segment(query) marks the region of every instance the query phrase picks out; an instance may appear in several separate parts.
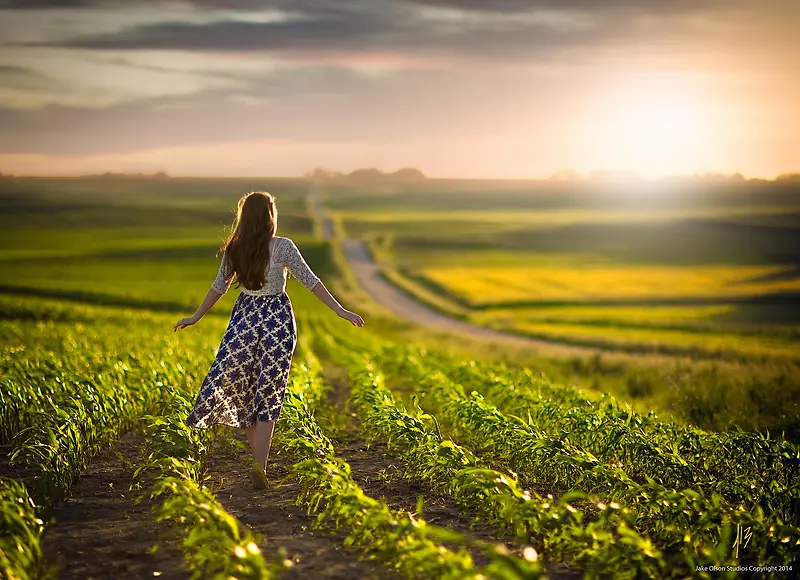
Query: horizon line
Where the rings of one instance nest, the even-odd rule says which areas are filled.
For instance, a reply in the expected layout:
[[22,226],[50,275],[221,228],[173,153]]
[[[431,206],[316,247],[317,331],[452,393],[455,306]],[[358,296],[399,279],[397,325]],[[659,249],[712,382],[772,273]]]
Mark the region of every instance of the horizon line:
[[[446,176],[428,175],[423,171],[413,167],[405,167],[392,171],[385,171],[372,167],[366,167],[347,172],[321,170],[333,178],[349,178],[351,173],[368,170],[376,170],[388,179],[397,171],[413,169],[420,171],[422,175],[418,180],[507,181],[536,181],[554,183],[577,183],[591,181],[615,181],[654,182],[685,179],[715,179],[731,181],[768,181],[772,182],[794,177],[800,178],[800,170],[779,172],[772,177],[760,176],[747,176],[740,172],[725,173],[719,172],[712,172],[684,174],[672,174],[655,177],[643,176],[634,171],[618,170],[595,170],[585,173],[569,170],[559,170],[545,177],[514,177]],[[287,175],[274,174],[232,175],[220,174],[216,175],[174,174],[165,171],[141,172],[133,173],[108,171],[101,173],[66,174],[39,173],[35,174],[7,174],[0,172],[0,179],[7,178],[33,179],[40,178],[65,179],[129,177],[140,178],[183,179],[290,179],[312,181],[313,177],[305,174]],[[555,176],[562,172],[574,173],[575,177],[561,179]]]

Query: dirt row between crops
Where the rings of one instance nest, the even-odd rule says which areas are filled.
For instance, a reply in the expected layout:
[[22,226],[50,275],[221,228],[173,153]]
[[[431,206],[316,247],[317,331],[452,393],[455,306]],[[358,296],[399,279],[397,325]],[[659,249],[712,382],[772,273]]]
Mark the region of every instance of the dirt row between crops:
[[293,567],[281,575],[282,579],[291,580],[309,578],[344,579],[351,580],[355,578],[375,579],[387,576],[387,570],[377,562],[360,559],[358,552],[343,548],[344,533],[332,533],[325,529],[314,529],[315,516],[308,514],[306,509],[295,504],[301,487],[288,477],[292,462],[280,448],[273,448],[267,471],[270,486],[265,490],[252,490],[249,469],[250,455],[244,435],[238,432],[233,439],[234,445],[217,445],[211,454],[208,465],[211,486],[216,496],[230,514],[236,517],[252,531],[263,538],[260,547],[267,558],[276,557],[280,548],[286,549],[286,555],[293,563]]
[[[137,504],[133,501],[140,492],[129,490],[136,467],[144,461],[144,442],[140,432],[128,432],[108,450],[96,457],[74,486],[69,498],[53,507],[53,523],[45,533],[44,546],[46,559],[59,567],[59,578],[99,579],[112,577],[185,579],[189,577],[179,545],[180,541],[170,523],[154,521],[154,502],[146,498]],[[301,487],[288,476],[292,461],[277,443],[273,448],[268,467],[269,489],[252,490],[249,471],[250,454],[243,431],[231,431],[229,436],[218,436],[208,458],[208,483],[225,509],[262,538],[260,547],[268,559],[277,557],[282,548],[294,566],[280,576],[288,580],[315,578],[350,580],[354,578],[390,580],[401,578],[399,574],[356,549],[343,548],[347,532],[315,527],[316,516],[296,504]],[[512,537],[498,537],[491,527],[472,523],[473,517],[459,509],[452,498],[438,493],[421,482],[402,478],[398,464],[380,441],[367,446],[359,434],[358,418],[350,407],[350,391],[340,369],[328,369],[328,396],[321,405],[320,420],[334,441],[337,456],[349,463],[353,477],[367,495],[385,502],[392,509],[416,513],[418,498],[423,497],[423,518],[428,522],[479,540],[505,543],[513,552],[521,549]],[[575,579],[580,575],[565,566],[547,567],[550,577]],[[481,548],[468,548],[477,567],[488,563],[488,558]],[[142,490],[149,491],[152,481],[142,481]],[[155,552],[152,547],[157,541],[161,547]]]
[[[314,529],[315,515],[308,515],[305,507],[296,506],[295,501],[302,489],[288,476],[292,461],[277,444],[273,447],[267,471],[270,487],[262,492],[250,489],[249,466],[250,456],[244,436],[237,432],[231,444],[217,446],[212,452],[208,467],[214,492],[227,511],[238,518],[252,530],[264,538],[261,548],[267,555],[283,547],[295,565],[281,578],[298,579],[313,577],[342,579],[363,578],[400,578],[399,574],[354,549],[343,549],[346,530],[334,531],[326,527],[321,529]],[[491,529],[479,526],[471,528],[471,517],[461,512],[451,498],[435,493],[418,482],[402,479],[395,461],[386,451],[386,446],[380,442],[367,446],[358,434],[358,423],[348,408],[349,392],[345,384],[336,380],[323,406],[327,413],[346,415],[351,421],[350,427],[333,438],[336,456],[349,464],[353,478],[366,494],[385,503],[392,509],[415,513],[419,496],[423,497],[423,516],[426,521],[470,536],[475,539],[494,541]],[[476,566],[488,563],[488,558],[481,550],[471,549]]]
[[[323,429],[329,423],[338,426],[335,430],[326,429],[333,440],[336,456],[348,462],[353,478],[369,496],[383,501],[392,509],[416,514],[418,498],[423,498],[423,510],[421,516],[426,522],[458,532],[477,540],[497,542],[490,527],[478,525],[471,526],[472,516],[462,512],[452,498],[436,492],[422,482],[402,478],[402,471],[395,458],[391,457],[384,442],[373,442],[367,446],[359,432],[360,424],[358,416],[350,407],[350,392],[342,370],[328,366],[326,370],[326,377],[329,387],[319,413]],[[485,565],[490,561],[484,552],[472,547],[470,552],[476,565]],[[513,538],[505,538],[509,549],[515,549]]]
[[[418,497],[423,499],[423,510],[421,516],[428,523],[457,532],[473,540],[503,544],[513,553],[520,555],[523,548],[512,535],[500,535],[490,526],[475,520],[475,515],[462,510],[451,496],[438,492],[423,482],[402,477],[402,467],[391,454],[384,443],[379,441],[366,445],[360,434],[360,421],[352,402],[346,370],[323,359],[324,376],[328,386],[325,399],[317,413],[321,424],[333,441],[337,456],[349,462],[353,477],[367,494],[383,501],[392,509],[416,513]],[[545,564],[547,577],[564,580],[580,579],[584,575],[567,564]],[[489,563],[490,559],[483,549],[470,545],[468,549],[476,566],[483,566]],[[452,549],[459,549],[459,545],[445,544]]]
[[[140,492],[129,490],[135,469],[144,459],[143,436],[133,431],[124,435],[110,448],[95,458],[73,487],[68,498],[53,507],[51,524],[44,535],[44,551],[48,562],[58,568],[58,577],[67,579],[146,578],[186,579],[191,573],[186,570],[178,536],[168,522],[156,522],[152,507],[161,500],[145,498],[136,505],[134,500]],[[229,437],[220,437],[215,443],[208,460],[209,484],[225,509],[265,539],[260,546],[268,558],[273,557],[282,546],[295,565],[281,577],[288,580],[310,578],[347,579],[397,579],[380,563],[359,558],[359,553],[343,548],[344,533],[332,534],[326,530],[315,530],[313,524],[315,517],[307,514],[305,508],[294,505],[300,489],[294,482],[285,481],[290,463],[278,448],[274,450],[269,465],[270,489],[258,491],[252,489],[249,474],[249,453],[243,431]],[[152,481],[142,481],[142,489],[145,493],[151,488]],[[157,542],[160,546],[157,551],[152,550]]]
[[[93,459],[90,465],[73,487],[69,497],[55,505],[52,512],[53,522],[44,535],[44,550],[47,560],[59,568],[58,577],[62,579],[152,578],[177,579],[189,578],[177,536],[169,524],[156,522],[152,510],[156,502],[146,498],[136,505],[134,501],[139,492],[129,490],[136,467],[144,461],[144,442],[141,433],[132,431],[124,435],[110,448]],[[144,478],[141,489],[148,492],[153,481]],[[152,549],[158,541],[161,546],[155,553]]]

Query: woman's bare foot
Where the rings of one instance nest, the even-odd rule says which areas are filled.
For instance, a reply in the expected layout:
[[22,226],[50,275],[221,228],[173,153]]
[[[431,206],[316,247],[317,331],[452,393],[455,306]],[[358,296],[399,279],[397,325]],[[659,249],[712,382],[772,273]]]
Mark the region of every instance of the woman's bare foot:
[[267,482],[268,484],[266,473],[264,467],[257,462],[253,460],[251,467],[251,478],[254,490],[263,490],[267,488]]

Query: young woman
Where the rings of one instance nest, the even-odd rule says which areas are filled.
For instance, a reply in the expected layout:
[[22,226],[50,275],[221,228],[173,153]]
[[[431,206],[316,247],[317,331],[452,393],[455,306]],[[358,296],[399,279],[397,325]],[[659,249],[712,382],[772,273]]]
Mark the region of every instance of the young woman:
[[207,428],[218,423],[246,430],[253,456],[252,475],[254,488],[266,488],[266,467],[275,422],[281,412],[292,359],[297,340],[295,319],[291,303],[285,291],[287,271],[339,316],[362,328],[364,322],[360,316],[343,308],[309,267],[291,239],[277,236],[277,211],[273,196],[264,192],[251,192],[240,199],[233,229],[223,247],[219,271],[207,295],[192,317],[181,319],[175,326],[174,331],[196,324],[230,287],[234,277],[242,291],[236,300],[230,320],[211,368],[204,381],[186,423],[192,427]]

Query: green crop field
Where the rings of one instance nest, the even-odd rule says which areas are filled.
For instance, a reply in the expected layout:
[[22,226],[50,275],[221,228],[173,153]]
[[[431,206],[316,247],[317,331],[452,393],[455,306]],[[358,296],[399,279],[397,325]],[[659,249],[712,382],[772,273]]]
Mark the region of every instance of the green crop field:
[[337,185],[329,187],[325,197],[346,235],[368,240],[374,257],[381,263],[387,280],[432,307],[482,325],[520,334],[622,351],[678,352],[751,358],[797,359],[800,318],[800,224],[797,220],[800,198],[797,184],[775,182],[666,184],[603,185],[509,182],[465,182],[428,180],[379,190],[363,185]]
[[[734,191],[736,210],[716,221],[709,216],[724,194],[709,192],[699,213],[690,207],[646,209],[674,213],[647,221],[656,240],[647,242],[637,219],[591,221],[591,204],[606,207],[624,200],[593,199],[554,229],[527,215],[511,227],[506,217],[530,200],[549,215],[568,198],[532,196],[523,183],[432,182],[432,192],[364,191],[331,186],[323,194],[348,235],[362,235],[407,290],[477,323],[596,346],[609,354],[562,358],[441,336],[386,317],[359,292],[350,292],[346,265],[306,212],[308,184],[300,180],[94,179],[0,179],[0,514],[0,577],[14,579],[84,576],[90,568],[113,577],[306,578],[328,569],[341,577],[478,579],[719,577],[697,566],[773,566],[758,577],[787,578],[800,566],[800,380],[796,362],[797,324],[794,228],[760,223],[797,198],[785,190]],[[246,487],[247,458],[242,435],[228,429],[194,430],[183,423],[225,329],[236,292],[230,291],[198,325],[174,334],[174,322],[192,312],[208,289],[219,265],[215,255],[240,194],[264,188],[278,197],[279,233],[295,239],[312,267],[350,308],[363,314],[368,326],[358,330],[333,315],[294,281],[289,284],[300,337],[268,472],[271,488],[258,492]],[[394,222],[385,216],[399,206],[425,218]],[[456,197],[483,218],[446,213]],[[752,237],[737,241],[748,222],[739,216],[760,215]],[[710,242],[680,259],[704,227]],[[648,304],[671,285],[676,304]],[[550,292],[502,293],[546,286]],[[449,225],[431,229],[437,212]],[[651,281],[637,286],[635,271]],[[610,224],[622,230],[607,239]]]

